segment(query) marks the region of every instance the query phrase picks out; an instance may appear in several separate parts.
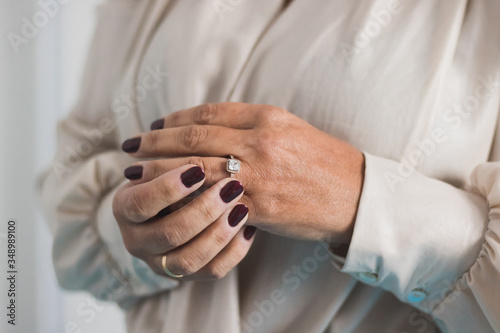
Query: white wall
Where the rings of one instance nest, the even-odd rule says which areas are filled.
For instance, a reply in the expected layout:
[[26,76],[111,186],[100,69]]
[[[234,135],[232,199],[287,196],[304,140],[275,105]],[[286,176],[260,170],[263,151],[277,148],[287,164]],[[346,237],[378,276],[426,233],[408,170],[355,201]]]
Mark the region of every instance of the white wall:
[[[78,312],[76,308],[86,306],[89,295],[85,293],[70,293],[61,291],[57,285],[51,263],[51,235],[37,210],[35,188],[36,176],[48,165],[54,153],[56,120],[64,115],[76,99],[82,70],[94,23],[93,8],[100,0],[57,0],[68,4],[52,7],[54,16],[40,14],[43,10],[38,2],[31,0],[0,0],[0,151],[2,158],[0,164],[0,285],[0,332],[47,333],[70,332],[124,332],[123,314],[114,306],[97,307],[94,318]],[[7,324],[5,312],[7,284],[4,278],[6,267],[6,224],[9,218],[16,218],[18,228],[17,241],[17,318],[15,327]],[[31,35],[22,32],[23,18],[33,22],[33,15],[40,19],[38,31],[28,31]],[[15,33],[23,39],[23,43],[13,47],[9,33]],[[41,0],[45,3],[51,2],[57,4],[56,0]],[[69,330],[72,326],[78,329]]]
[[7,297],[7,252],[5,235],[9,218],[17,219],[18,242],[16,268],[18,272],[17,279],[17,306],[18,324],[16,332],[34,332],[34,324],[30,322],[30,314],[35,313],[35,306],[32,302],[36,291],[35,286],[35,269],[32,264],[34,234],[30,231],[35,223],[33,186],[34,178],[34,170],[33,139],[31,134],[34,130],[33,111],[35,105],[33,76],[34,64],[32,55],[33,45],[29,45],[24,52],[14,55],[6,37],[7,29],[17,24],[16,18],[21,12],[31,10],[30,6],[26,3],[22,6],[16,2],[0,1],[0,62],[0,147],[1,151],[0,174],[0,302],[0,332],[9,332],[6,315]]

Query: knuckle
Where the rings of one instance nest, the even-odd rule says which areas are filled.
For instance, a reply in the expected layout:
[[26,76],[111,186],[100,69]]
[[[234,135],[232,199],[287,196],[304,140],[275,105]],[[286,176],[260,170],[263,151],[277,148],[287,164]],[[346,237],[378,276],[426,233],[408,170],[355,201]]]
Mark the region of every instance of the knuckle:
[[212,177],[213,173],[213,168],[208,161],[203,158],[198,156],[193,156],[195,157],[190,157],[188,160],[188,164],[193,164],[198,166],[201,167],[205,174],[206,178]]
[[122,233],[123,235],[124,244],[127,251],[133,256],[138,258],[140,257],[142,252],[140,247],[140,243],[136,242],[134,237],[130,235],[127,235]]
[[168,117],[169,117],[169,122],[173,124],[178,124],[181,118],[181,112],[179,111],[171,113]]
[[159,228],[156,230],[155,237],[157,242],[163,247],[170,249],[176,248],[182,244],[182,239],[180,234],[177,230],[177,229],[171,227],[169,228]]
[[151,152],[155,152],[159,150],[160,142],[160,131],[153,131],[146,134],[146,140],[143,140],[148,144],[144,145],[144,149],[145,149]]
[[267,123],[276,121],[282,117],[285,113],[286,112],[282,109],[277,107],[265,105],[266,106],[262,106],[258,115],[260,121]]
[[157,161],[152,161],[150,162],[145,162],[144,164],[145,168],[144,169],[148,174],[151,178],[155,178],[164,173],[163,166],[162,168],[161,162]]
[[223,278],[227,275],[228,271],[222,264],[218,263],[212,263],[207,269],[207,273],[209,278],[219,280]]
[[200,215],[200,218],[204,221],[208,221],[212,222],[216,220],[218,218],[218,214],[216,213],[214,208],[210,200],[203,197],[200,197],[200,201],[198,210]]
[[193,156],[188,159],[188,164],[192,164],[196,165],[200,167],[206,172],[206,166],[204,162],[203,158],[197,156]]
[[125,247],[130,254],[134,257],[141,259],[144,252],[140,245],[140,243],[133,240],[124,241]]
[[194,149],[195,148],[202,142],[206,139],[208,133],[204,126],[197,125],[193,125],[186,128],[182,137],[182,144],[188,148],[190,149]]
[[207,124],[217,116],[218,109],[217,104],[207,103],[199,106],[198,106],[194,112],[193,116],[194,118],[194,122],[200,124]]
[[140,222],[148,218],[146,210],[146,204],[144,198],[136,191],[132,191],[128,197],[126,207],[127,207],[130,219],[135,222]]
[[173,198],[177,197],[176,196],[174,192],[175,192],[172,185],[171,180],[168,178],[163,178],[161,185],[159,189],[160,194],[164,202],[172,202]]
[[274,132],[271,130],[266,128],[262,128],[264,129],[259,130],[257,135],[254,138],[254,143],[255,149],[261,152],[264,152],[272,148],[276,142]]
[[227,244],[231,237],[231,231],[226,228],[219,228],[221,229],[213,233],[212,239],[213,245],[216,248],[221,248],[225,245]]
[[198,266],[197,262],[193,257],[185,255],[178,257],[178,261],[177,266],[181,271],[183,275],[190,275],[196,273],[198,270]]

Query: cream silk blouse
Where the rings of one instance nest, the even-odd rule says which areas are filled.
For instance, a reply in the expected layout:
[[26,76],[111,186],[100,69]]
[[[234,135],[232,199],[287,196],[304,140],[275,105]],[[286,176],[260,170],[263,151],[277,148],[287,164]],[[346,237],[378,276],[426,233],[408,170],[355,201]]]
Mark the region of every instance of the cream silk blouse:
[[[54,235],[53,260],[60,284],[65,288],[87,290],[99,298],[116,302],[125,309],[129,332],[202,332],[217,333],[256,332],[500,332],[500,144],[498,118],[500,107],[500,1],[490,0],[381,0],[375,1],[295,0],[284,10],[282,0],[111,0],[98,7],[98,23],[79,100],[69,116],[58,125],[59,149],[52,166],[43,179],[42,195],[48,222]],[[148,130],[150,122],[168,113],[207,102],[236,101],[277,105],[294,113],[325,132],[349,142],[366,154],[365,179],[352,241],[346,259],[334,256],[325,244],[294,240],[258,231],[252,249],[240,265],[220,281],[182,282],[155,274],[145,263],[127,253],[110,204],[118,186],[125,182],[122,171],[134,161],[119,149],[122,140]]]

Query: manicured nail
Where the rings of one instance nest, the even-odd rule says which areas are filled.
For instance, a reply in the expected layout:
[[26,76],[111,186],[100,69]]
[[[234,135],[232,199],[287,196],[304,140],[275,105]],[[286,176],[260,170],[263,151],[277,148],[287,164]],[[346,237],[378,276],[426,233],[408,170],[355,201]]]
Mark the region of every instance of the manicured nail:
[[236,226],[242,221],[249,211],[246,205],[242,204],[237,204],[232,210],[228,216],[228,222],[230,226],[234,227]]
[[246,240],[250,240],[254,234],[256,230],[256,227],[252,226],[247,226],[244,231],[244,237]]
[[161,218],[166,216],[172,213],[172,210],[170,206],[167,206],[167,207],[161,210],[156,216],[157,218]]
[[205,174],[201,167],[197,166],[189,169],[183,173],[182,172],[181,179],[183,184],[188,188],[189,188],[203,180],[205,178]]
[[141,144],[141,137],[139,137],[135,138],[129,139],[123,142],[122,146],[122,150],[128,153],[132,153],[136,152],[139,148]]
[[150,129],[152,130],[156,130],[163,129],[164,125],[164,119],[159,119],[155,121],[150,125]]
[[136,180],[142,178],[143,172],[143,166],[139,165],[140,166],[131,166],[125,169],[124,174],[127,179],[132,180]]
[[235,199],[237,197],[243,192],[243,187],[242,185],[239,181],[235,180],[229,182],[221,189],[220,194],[221,199],[226,203],[228,203]]

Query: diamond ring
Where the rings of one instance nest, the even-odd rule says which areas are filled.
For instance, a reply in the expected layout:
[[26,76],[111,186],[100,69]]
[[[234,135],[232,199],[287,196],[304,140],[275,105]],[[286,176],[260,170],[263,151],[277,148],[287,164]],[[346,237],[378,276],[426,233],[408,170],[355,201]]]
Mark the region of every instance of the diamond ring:
[[240,161],[234,158],[234,155],[230,155],[230,157],[227,161],[226,170],[230,173],[230,177],[232,178],[236,177],[234,175],[240,172],[241,166],[241,165]]

